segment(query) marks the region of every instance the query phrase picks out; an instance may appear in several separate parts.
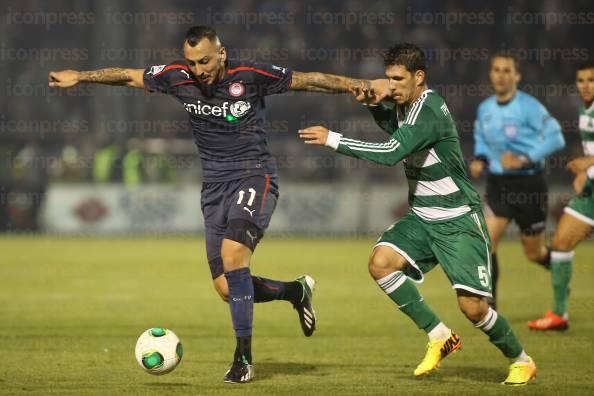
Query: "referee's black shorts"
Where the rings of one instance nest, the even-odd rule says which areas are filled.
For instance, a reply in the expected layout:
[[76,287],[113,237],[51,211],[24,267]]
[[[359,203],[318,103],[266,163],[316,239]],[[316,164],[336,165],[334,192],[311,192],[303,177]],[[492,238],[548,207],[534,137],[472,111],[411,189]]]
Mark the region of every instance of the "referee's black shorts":
[[545,229],[548,199],[548,187],[546,182],[542,173],[531,175],[501,175],[489,174],[487,181],[487,202],[496,217],[506,218],[515,221],[519,227],[523,235],[536,235],[542,233]]

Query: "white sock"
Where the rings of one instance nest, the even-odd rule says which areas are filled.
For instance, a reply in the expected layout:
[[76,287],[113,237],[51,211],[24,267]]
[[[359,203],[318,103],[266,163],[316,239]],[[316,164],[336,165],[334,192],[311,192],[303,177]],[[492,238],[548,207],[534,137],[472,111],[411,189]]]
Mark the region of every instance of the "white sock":
[[512,361],[512,363],[528,363],[529,361],[529,357],[523,349],[519,356],[513,359],[511,359]]
[[432,341],[443,340],[448,339],[451,335],[451,330],[442,322],[440,322],[437,326],[428,333],[429,339]]

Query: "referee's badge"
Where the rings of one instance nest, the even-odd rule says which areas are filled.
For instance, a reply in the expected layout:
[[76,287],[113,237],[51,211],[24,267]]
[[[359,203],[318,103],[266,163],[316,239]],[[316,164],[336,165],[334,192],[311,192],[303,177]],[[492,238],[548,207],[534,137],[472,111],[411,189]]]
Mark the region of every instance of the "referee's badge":
[[504,130],[506,137],[513,139],[514,138],[517,136],[518,129],[516,125],[512,124],[507,124],[504,126]]
[[229,94],[233,97],[239,97],[243,95],[245,91],[245,88],[243,84],[238,82],[235,82],[230,85],[228,89]]

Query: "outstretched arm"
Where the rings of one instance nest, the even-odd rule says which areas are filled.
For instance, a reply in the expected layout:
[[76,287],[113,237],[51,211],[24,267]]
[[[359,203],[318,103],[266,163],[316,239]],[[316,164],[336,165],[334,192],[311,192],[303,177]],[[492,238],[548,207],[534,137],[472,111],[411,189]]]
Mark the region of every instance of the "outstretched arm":
[[330,131],[326,128],[321,126],[313,126],[300,130],[299,134],[306,144],[320,145],[330,147],[341,154],[383,165],[392,166],[396,164],[404,158],[414,152],[425,148],[434,142],[430,139],[431,134],[425,133],[414,126],[406,125],[396,131],[388,141],[381,143],[374,143],[345,138],[341,134]]
[[292,75],[291,90],[328,93],[345,93],[350,92],[357,96],[362,95],[360,101],[365,101],[370,103],[374,100],[381,101],[388,95],[387,88],[387,80],[374,80],[356,79],[348,77],[322,73],[316,72],[309,72],[307,73],[294,71]]
[[106,68],[92,71],[77,71],[73,70],[53,71],[49,73],[49,87],[68,88],[82,82],[89,83],[98,83],[110,85],[119,85],[137,88],[144,88],[143,75],[145,69],[111,68]]
[[347,77],[315,72],[306,73],[294,71],[292,75],[291,90],[330,93],[342,93],[351,92],[351,90],[356,88],[365,89],[370,89],[371,85],[369,80],[354,79]]

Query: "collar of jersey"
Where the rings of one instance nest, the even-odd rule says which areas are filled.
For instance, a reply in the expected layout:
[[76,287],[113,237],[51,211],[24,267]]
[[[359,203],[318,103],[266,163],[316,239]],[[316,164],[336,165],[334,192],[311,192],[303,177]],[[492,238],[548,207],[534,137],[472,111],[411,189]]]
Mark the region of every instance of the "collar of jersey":
[[[406,110],[410,110],[414,105],[422,100],[424,95],[428,94],[433,92],[433,90],[428,88],[429,89],[424,90],[415,102],[411,103]],[[405,113],[408,114],[408,112]]]
[[236,60],[230,59],[225,60],[224,73],[223,78],[217,83],[221,83],[227,80],[230,76],[227,71],[241,65],[241,62]]

